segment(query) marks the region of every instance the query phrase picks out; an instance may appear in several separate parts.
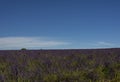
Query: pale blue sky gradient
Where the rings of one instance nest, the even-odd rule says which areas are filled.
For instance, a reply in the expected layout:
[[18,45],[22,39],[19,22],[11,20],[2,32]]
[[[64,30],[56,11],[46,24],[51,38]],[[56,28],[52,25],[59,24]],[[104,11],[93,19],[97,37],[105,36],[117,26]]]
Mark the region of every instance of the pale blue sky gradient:
[[[120,1],[118,0],[0,0],[0,42],[1,40],[4,42],[2,38],[12,38],[12,40],[22,37],[27,39],[28,37],[32,38],[36,37],[43,38],[48,38],[45,40],[41,40],[43,41],[47,41],[47,42],[51,41],[68,43],[66,46],[66,44],[47,47],[41,46],[37,48],[50,48],[48,49],[57,48],[89,48],[120,47],[120,37],[119,39],[120,33]],[[4,49],[9,49],[6,47],[9,43],[5,43],[1,46],[1,50],[4,46]],[[12,47],[9,46],[10,49],[14,49],[16,47],[12,46]],[[18,46],[18,48],[22,47],[23,46]],[[35,46],[31,47],[35,49]],[[1,41],[0,43],[3,44]],[[30,47],[25,46],[28,48]],[[23,40],[21,43],[22,44]]]

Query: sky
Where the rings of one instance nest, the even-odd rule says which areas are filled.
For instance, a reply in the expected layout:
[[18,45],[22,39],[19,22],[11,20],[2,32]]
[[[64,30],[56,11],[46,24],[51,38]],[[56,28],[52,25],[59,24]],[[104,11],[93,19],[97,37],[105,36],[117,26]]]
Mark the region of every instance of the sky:
[[23,48],[32,49],[76,49],[101,48],[109,48],[120,47],[120,37],[119,39],[120,33],[120,0],[0,0],[0,49],[19,49]]

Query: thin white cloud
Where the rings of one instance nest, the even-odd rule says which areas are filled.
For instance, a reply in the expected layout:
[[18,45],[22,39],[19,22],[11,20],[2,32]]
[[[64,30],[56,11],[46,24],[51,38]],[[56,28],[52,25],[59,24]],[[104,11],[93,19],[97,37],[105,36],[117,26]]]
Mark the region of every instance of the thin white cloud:
[[102,42],[97,42],[97,45],[101,45],[108,46],[113,46],[115,44],[107,42],[100,41]]
[[51,48],[56,46],[60,46],[70,44],[67,42],[52,40],[47,40],[42,38],[34,37],[4,37],[0,38],[0,49],[13,49],[17,48],[17,49],[25,47],[23,48],[34,48],[32,49],[37,48],[49,48],[47,47]]
[[100,42],[97,42],[93,44],[92,45],[97,48],[98,47],[102,48],[107,47],[105,48],[110,47],[115,47],[115,44],[113,43],[102,41],[98,41]]

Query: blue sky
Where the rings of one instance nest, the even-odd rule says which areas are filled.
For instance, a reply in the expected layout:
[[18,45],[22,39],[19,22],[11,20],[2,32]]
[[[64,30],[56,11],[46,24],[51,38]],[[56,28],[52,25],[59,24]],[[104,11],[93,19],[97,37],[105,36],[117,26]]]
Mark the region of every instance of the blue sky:
[[105,48],[116,47],[120,47],[120,37],[119,39],[120,33],[120,4],[119,6],[120,1],[118,0],[0,0],[0,49],[19,49],[23,47],[25,47],[29,49],[39,49],[43,48],[48,49],[59,49],[69,48],[67,49],[76,48]]

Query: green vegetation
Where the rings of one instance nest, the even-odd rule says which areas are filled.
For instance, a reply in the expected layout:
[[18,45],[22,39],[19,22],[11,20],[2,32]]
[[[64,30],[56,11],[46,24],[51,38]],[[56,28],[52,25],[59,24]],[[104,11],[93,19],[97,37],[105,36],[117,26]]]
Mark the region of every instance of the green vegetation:
[[75,54],[62,56],[58,55],[48,55],[50,54],[44,55],[45,54],[34,56],[36,55],[31,55],[24,53],[23,53],[20,55],[17,54],[22,52],[18,52],[18,53],[10,55],[4,56],[6,55],[0,55],[0,82],[120,82],[120,64],[119,55],[112,54],[106,55],[102,55],[100,56],[96,54],[94,55]]
[[26,48],[22,48],[21,50],[28,50]]

